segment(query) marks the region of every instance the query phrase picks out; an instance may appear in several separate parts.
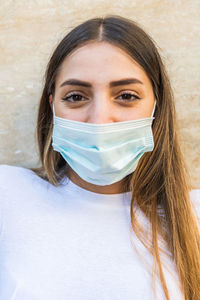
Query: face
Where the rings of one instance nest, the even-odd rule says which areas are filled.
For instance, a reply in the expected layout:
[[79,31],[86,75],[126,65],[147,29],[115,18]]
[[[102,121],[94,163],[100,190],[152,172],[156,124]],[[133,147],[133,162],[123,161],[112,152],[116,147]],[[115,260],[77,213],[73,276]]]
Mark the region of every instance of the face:
[[154,95],[151,83],[147,75],[140,65],[129,56],[126,52],[119,48],[106,42],[92,42],[75,50],[67,57],[62,64],[60,72],[57,77],[55,85],[55,93],[54,98],[50,95],[49,100],[51,107],[54,100],[55,112],[56,116],[72,120],[83,122],[99,124],[134,120],[142,118],[150,117],[152,113],[154,104]]

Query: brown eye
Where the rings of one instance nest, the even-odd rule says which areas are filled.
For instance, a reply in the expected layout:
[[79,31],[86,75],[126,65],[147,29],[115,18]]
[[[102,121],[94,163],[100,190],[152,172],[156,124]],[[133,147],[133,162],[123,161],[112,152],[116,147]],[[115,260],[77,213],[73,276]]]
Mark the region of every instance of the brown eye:
[[81,99],[83,98],[88,99],[84,97],[80,94],[76,93],[72,93],[67,96],[61,99],[64,101],[68,101],[73,103],[75,102],[79,102],[86,101]]
[[122,100],[129,102],[137,100],[141,99],[140,98],[134,94],[130,93],[124,93],[120,95],[119,98],[121,97]]

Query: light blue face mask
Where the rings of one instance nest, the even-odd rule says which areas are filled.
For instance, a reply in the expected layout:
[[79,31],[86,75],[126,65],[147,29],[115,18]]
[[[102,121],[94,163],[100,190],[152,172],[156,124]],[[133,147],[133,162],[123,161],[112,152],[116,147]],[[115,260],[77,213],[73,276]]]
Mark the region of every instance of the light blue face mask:
[[152,128],[153,116],[156,104],[155,102],[151,118],[147,118],[128,121],[100,124],[87,123],[65,119],[55,116],[54,103],[53,104],[53,128],[52,143],[53,149],[61,154],[62,156],[75,172],[84,180],[93,184],[102,186],[111,184],[119,181],[131,173],[134,172],[140,159],[144,153],[152,151],[154,147]]

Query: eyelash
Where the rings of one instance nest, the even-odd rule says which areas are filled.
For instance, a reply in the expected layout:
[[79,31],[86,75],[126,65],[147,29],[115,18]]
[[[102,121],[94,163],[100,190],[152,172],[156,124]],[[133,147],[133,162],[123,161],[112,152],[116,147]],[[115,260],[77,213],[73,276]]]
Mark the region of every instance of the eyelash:
[[[68,101],[72,103],[73,103],[84,102],[80,100],[74,101],[70,101],[69,99],[74,96],[79,96],[83,97],[82,95],[76,92],[74,92],[72,93],[67,96],[61,99],[64,101]],[[119,95],[119,97],[123,95],[130,95],[134,97],[135,98],[134,100],[126,99],[122,100],[125,102],[131,102],[141,99],[138,96],[129,92],[123,92],[123,93]]]

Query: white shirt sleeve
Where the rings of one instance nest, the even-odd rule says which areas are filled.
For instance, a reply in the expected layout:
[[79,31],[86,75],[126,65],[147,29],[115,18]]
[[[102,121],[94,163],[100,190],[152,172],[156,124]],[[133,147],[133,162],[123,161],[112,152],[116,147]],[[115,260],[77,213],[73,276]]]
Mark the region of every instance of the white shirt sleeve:
[[197,218],[198,224],[200,229],[200,189],[194,189],[190,191],[190,197],[193,209],[194,209],[194,212]]

